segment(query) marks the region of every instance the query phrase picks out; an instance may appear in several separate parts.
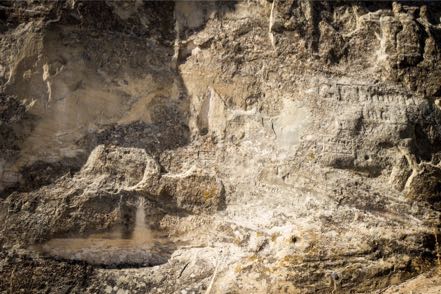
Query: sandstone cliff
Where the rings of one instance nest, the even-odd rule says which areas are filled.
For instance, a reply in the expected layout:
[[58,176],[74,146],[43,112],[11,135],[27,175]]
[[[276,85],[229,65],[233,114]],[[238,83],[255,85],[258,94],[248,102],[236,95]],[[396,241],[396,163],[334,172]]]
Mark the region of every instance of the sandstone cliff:
[[[437,2],[376,2],[289,0],[209,1],[60,1],[0,1],[0,292],[104,293],[370,293],[386,290],[390,293],[438,293],[440,286],[436,265],[440,257],[441,173],[441,3]],[[83,238],[112,232],[117,228],[130,235],[135,226],[137,206],[145,212],[145,222],[158,237],[150,261],[137,264],[122,259],[114,263],[114,253],[108,253],[112,261],[94,265],[78,256],[40,250],[53,239]]]

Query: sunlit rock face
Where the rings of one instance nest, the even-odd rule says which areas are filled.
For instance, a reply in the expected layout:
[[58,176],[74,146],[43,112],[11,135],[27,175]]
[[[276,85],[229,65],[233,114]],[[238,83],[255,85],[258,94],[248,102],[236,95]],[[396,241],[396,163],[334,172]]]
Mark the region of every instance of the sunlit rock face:
[[293,1],[200,2],[186,1],[49,1],[5,2],[0,10],[0,152],[0,291],[24,292],[133,293],[367,293],[384,290],[434,294],[440,286],[434,271],[439,254],[441,194],[441,83],[440,78],[441,6],[436,2],[412,3],[378,2]]

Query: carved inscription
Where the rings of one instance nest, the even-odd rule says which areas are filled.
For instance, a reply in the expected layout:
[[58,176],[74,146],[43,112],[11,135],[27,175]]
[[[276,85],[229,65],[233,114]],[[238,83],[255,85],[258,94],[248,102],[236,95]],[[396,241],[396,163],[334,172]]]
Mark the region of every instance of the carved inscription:
[[332,154],[349,155],[353,155],[355,150],[355,143],[353,139],[343,138],[339,138],[328,136],[323,136],[316,140],[304,140],[302,143],[305,149],[313,150],[319,154]]
[[407,116],[406,113],[406,109],[402,107],[363,107],[363,118],[365,122],[380,122],[383,124],[405,124]]
[[[381,87],[372,85],[358,85],[322,83],[318,86],[317,91],[319,101],[327,105],[331,104],[333,109],[335,109],[335,121],[342,126],[346,124],[345,120],[353,120],[357,117],[361,118],[364,124],[374,123],[378,122],[384,124],[407,124],[407,108],[417,105],[414,98],[410,95],[398,91],[394,89]],[[349,111],[349,116],[347,110],[355,107],[356,111]]]
[[339,154],[346,155],[352,155],[354,152],[354,141],[351,139],[340,138],[330,137],[324,137],[322,142],[317,142],[319,149],[322,148],[322,152],[325,153]]
[[409,113],[418,105],[413,96],[393,88],[379,85],[331,83],[323,83],[318,85],[312,93],[316,94],[315,105],[320,113],[320,120],[316,122],[321,131],[311,135],[310,142],[304,141],[309,150],[323,155],[348,156],[356,156],[358,149],[363,149],[364,137],[369,136],[384,138],[383,134],[396,133],[399,129],[407,127]]
[[415,102],[412,96],[403,93],[399,93],[391,89],[384,89],[377,86],[367,85],[332,84],[324,83],[317,88],[317,94],[325,99],[330,99],[337,101],[348,103],[373,103],[399,105],[415,105]]

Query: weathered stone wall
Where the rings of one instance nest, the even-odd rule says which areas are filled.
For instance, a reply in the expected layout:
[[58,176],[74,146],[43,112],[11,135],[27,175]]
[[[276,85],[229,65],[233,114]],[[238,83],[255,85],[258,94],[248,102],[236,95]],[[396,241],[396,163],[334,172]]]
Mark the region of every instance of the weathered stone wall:
[[[350,2],[291,0],[222,2],[80,1],[0,2],[0,135],[0,224],[0,283],[15,291],[58,291],[63,285],[39,276],[40,269],[52,273],[62,270],[85,278],[79,283],[62,276],[73,292],[105,292],[174,293],[183,291],[201,293],[329,293],[372,292],[395,285],[435,267],[438,249],[441,201],[440,55],[441,7],[438,2]],[[32,246],[56,237],[109,231],[116,226],[133,227],[135,204],[140,198],[145,200],[146,223],[177,244],[167,263],[152,268],[114,269],[78,265],[37,254]],[[20,282],[24,276],[32,276],[33,284]]]

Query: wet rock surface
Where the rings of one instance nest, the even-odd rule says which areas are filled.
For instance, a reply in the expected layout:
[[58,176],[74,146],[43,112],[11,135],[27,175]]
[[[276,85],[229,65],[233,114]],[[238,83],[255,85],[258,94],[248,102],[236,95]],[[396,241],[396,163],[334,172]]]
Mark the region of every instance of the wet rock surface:
[[56,238],[50,240],[40,245],[36,246],[36,249],[48,257],[61,260],[66,260],[84,262],[95,266],[124,268],[125,267],[144,267],[165,264],[176,246],[163,237],[161,238],[158,232],[154,232],[146,225],[145,218],[145,213],[144,200],[140,197],[135,216],[135,223],[132,231],[123,227],[107,233],[95,234],[81,238],[76,237]]
[[[441,86],[440,77],[441,5],[437,2],[350,2],[289,0],[232,2],[75,1],[0,1],[0,246],[0,292],[151,293],[358,293],[422,291],[438,291],[436,263],[440,256],[441,178]],[[143,221],[138,220],[141,200]]]
[[61,260],[69,260],[81,262],[97,266],[122,268],[127,267],[143,267],[154,266],[166,263],[167,259],[164,253],[159,250],[152,249],[151,246],[131,246],[128,238],[125,245],[122,241],[116,242],[112,242],[112,240],[100,239],[86,239],[67,238],[63,239],[52,239],[40,249],[49,257]]

